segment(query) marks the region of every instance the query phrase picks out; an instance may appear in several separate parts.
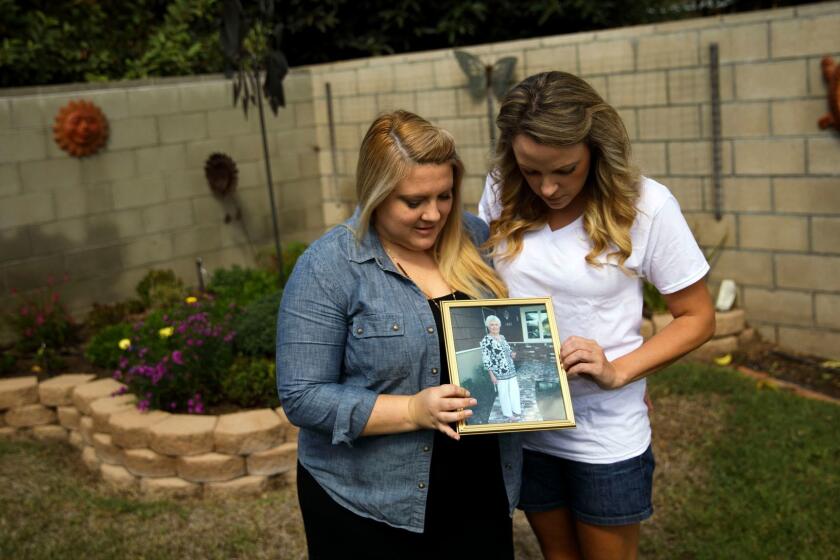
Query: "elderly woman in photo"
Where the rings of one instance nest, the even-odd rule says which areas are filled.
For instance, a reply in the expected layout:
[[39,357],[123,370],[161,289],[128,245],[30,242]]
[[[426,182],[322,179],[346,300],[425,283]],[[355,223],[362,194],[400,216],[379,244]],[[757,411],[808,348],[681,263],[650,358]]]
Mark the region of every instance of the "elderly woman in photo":
[[[443,342],[439,304],[443,300],[506,296],[506,289],[476,249],[488,236],[488,227],[476,217],[461,212],[461,183],[464,170],[450,134],[413,114],[401,110],[375,119],[361,145],[356,182],[358,209],[351,219],[322,236],[301,256],[283,293],[277,332],[277,386],[282,405],[291,422],[300,427],[298,450],[298,492],[310,558],[442,558],[460,554],[478,558],[513,558],[511,514],[518,498],[522,454],[516,434],[478,435],[461,440],[450,424],[468,418],[477,402],[466,389],[450,384]],[[451,547],[467,547],[461,554]]]
[[522,415],[519,387],[514,360],[516,354],[501,333],[501,321],[496,315],[489,315],[484,322],[489,333],[481,340],[480,347],[482,351],[483,364],[497,390],[503,415],[507,421],[518,421]]

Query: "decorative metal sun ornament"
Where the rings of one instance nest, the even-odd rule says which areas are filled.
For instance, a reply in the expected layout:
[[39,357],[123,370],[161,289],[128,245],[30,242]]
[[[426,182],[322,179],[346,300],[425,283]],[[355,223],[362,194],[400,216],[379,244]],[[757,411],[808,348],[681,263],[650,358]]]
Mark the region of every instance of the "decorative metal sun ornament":
[[81,100],[71,101],[59,110],[53,127],[54,139],[60,148],[76,157],[84,157],[96,153],[107,141],[109,134],[109,127],[107,119],[101,110],[92,102]]
[[238,183],[238,169],[233,159],[228,155],[221,153],[212,153],[206,160],[204,168],[209,187],[215,196],[221,199],[226,209],[224,221],[228,223],[235,219],[241,219],[241,211],[233,196]]

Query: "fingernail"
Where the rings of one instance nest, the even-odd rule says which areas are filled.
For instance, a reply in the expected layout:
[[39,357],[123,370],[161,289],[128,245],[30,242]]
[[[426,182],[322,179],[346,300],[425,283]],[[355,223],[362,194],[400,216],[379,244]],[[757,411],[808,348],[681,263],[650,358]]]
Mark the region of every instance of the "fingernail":
[[469,397],[470,395],[470,394],[469,390],[465,390],[466,392],[466,396]]
[[470,410],[466,410],[465,413],[466,416],[470,416],[474,413]]
[[475,399],[470,399],[469,403],[471,407],[477,405],[477,400]]

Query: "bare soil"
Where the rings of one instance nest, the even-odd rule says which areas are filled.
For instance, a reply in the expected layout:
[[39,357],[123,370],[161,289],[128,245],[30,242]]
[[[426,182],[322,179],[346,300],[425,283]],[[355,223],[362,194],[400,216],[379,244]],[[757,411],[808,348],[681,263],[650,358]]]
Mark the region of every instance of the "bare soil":
[[744,366],[753,370],[766,373],[775,378],[793,383],[835,398],[840,398],[840,368],[826,366],[827,358],[797,352],[781,348],[774,344],[763,341],[754,341],[742,346],[733,356],[733,365]]

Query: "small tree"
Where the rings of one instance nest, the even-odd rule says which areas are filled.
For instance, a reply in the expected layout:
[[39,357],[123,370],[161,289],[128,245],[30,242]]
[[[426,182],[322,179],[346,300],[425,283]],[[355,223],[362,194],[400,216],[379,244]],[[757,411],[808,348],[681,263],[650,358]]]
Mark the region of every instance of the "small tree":
[[[241,101],[246,119],[249,106],[256,103],[258,109],[266,170],[268,192],[271,211],[275,246],[278,262],[282,262],[282,254],[265,123],[263,104],[263,94],[267,99],[271,110],[276,115],[279,107],[285,106],[285,101],[282,82],[288,71],[288,62],[280,49],[283,25],[275,20],[274,0],[260,0],[255,8],[244,10],[239,0],[224,0],[220,40],[225,59],[225,76],[233,79],[234,105]],[[284,278],[282,265],[279,269],[281,284]]]

